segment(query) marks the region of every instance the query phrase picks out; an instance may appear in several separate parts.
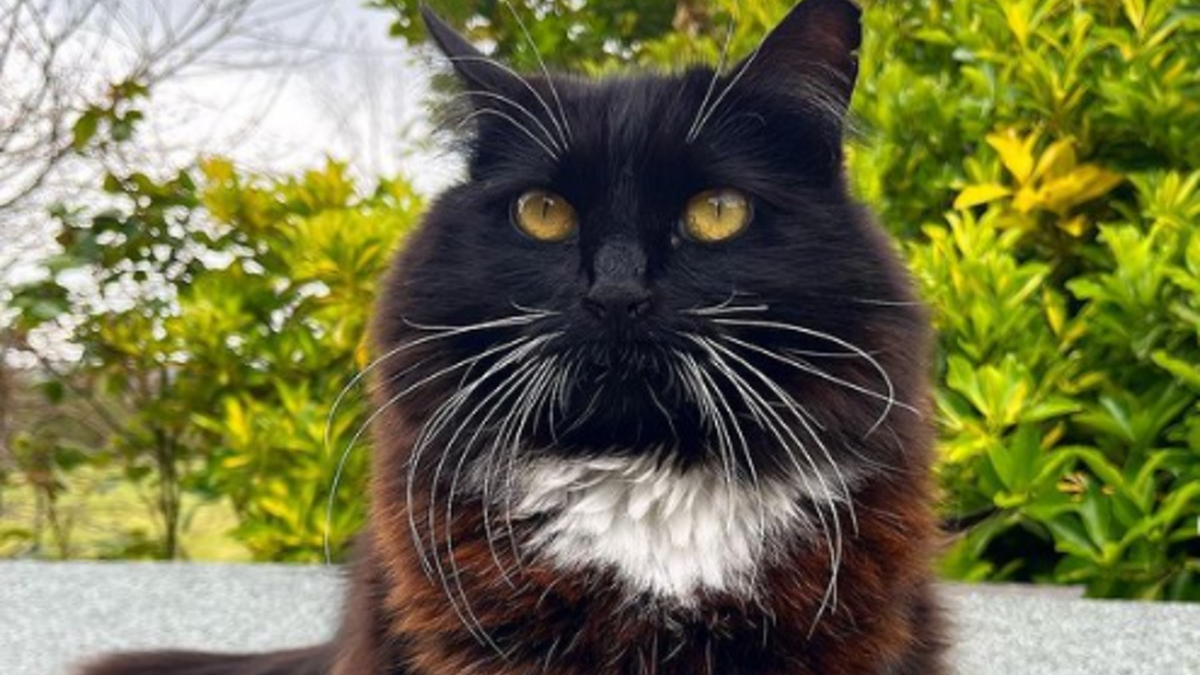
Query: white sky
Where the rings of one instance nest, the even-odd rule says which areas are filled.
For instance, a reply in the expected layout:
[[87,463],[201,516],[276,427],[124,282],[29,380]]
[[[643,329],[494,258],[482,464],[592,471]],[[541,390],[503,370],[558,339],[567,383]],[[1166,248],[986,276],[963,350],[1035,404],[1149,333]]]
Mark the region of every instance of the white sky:
[[[362,8],[362,0],[290,0],[283,4],[294,6],[294,12],[273,12],[270,25],[262,28],[281,44],[295,43],[299,47],[279,53],[295,57],[294,65],[258,70],[222,67],[222,60],[238,61],[255,44],[234,40],[185,76],[168,82],[153,93],[151,113],[142,132],[163,147],[175,161],[187,162],[202,154],[227,155],[249,171],[292,172],[322,164],[326,155],[349,163],[363,179],[400,174],[413,178],[424,191],[434,191],[454,176],[455,165],[433,149],[425,147],[430,131],[425,124],[423,102],[427,94],[430,56],[386,35],[392,13]],[[172,0],[180,6],[202,0]]]

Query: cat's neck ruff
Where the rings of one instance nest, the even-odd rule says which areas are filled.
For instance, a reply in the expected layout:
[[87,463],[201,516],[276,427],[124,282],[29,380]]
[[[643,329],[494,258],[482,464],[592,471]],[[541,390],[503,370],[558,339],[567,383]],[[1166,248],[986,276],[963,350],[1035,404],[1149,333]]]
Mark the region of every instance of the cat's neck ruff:
[[526,549],[564,572],[612,571],[630,594],[650,594],[662,600],[686,606],[695,605],[705,594],[732,593],[748,598],[757,592],[759,571],[798,539],[823,535],[817,509],[825,509],[825,519],[829,519],[828,504],[847,501],[849,487],[844,476],[814,474],[789,480],[729,481],[720,466],[699,466],[685,470],[650,455],[580,459],[539,458],[521,471],[520,494],[514,516],[541,521],[533,536],[525,543]]

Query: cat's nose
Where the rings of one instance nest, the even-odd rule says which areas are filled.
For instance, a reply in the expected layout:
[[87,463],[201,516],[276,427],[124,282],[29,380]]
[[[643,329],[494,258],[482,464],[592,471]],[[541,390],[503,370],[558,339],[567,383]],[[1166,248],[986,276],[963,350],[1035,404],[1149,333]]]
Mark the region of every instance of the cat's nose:
[[651,308],[651,292],[645,281],[646,267],[646,256],[636,242],[623,238],[617,238],[607,242],[600,247],[592,261],[592,282],[581,302],[586,310],[594,316],[612,325],[623,325],[643,317]]
[[583,299],[583,305],[592,315],[601,320],[621,322],[637,320],[649,312],[651,305],[651,292],[639,283],[608,283],[606,284],[594,284]]

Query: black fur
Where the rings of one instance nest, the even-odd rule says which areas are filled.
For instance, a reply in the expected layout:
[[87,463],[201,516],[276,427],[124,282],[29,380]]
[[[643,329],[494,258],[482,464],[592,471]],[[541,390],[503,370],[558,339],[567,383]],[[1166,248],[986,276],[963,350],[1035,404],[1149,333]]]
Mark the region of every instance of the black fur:
[[[843,120],[856,77],[860,13],[847,0],[805,0],[749,56],[720,73],[700,66],[679,74],[640,74],[596,81],[548,74],[520,77],[484,56],[426,9],[431,36],[451,60],[465,88],[468,176],[437,199],[399,257],[376,311],[377,421],[370,525],[362,540],[343,629],[327,649],[263,657],[134,656],[115,659],[86,675],[282,675],[625,674],[701,675],[937,675],[942,672],[941,614],[932,595],[929,562],[935,536],[927,477],[932,437],[920,413],[928,410],[928,325],[890,243],[849,195],[842,171]],[[608,569],[558,570],[520,552],[538,522],[504,523],[496,516],[513,473],[532,455],[574,457],[645,452],[681,466],[731,464],[735,481],[798,480],[797,472],[836,470],[855,477],[856,527],[846,529],[837,587],[839,604],[826,613],[825,591],[839,563],[827,545],[797,537],[773,543],[783,557],[760,570],[760,597],[713,592],[695,609],[626,594]],[[689,198],[713,188],[735,188],[749,197],[754,217],[743,233],[718,244],[697,243],[680,226]],[[579,220],[576,235],[556,244],[536,241],[513,226],[514,202],[529,189],[550,190],[571,202]],[[745,442],[722,444],[714,417],[737,427]],[[823,513],[849,523],[845,507],[831,502]],[[705,407],[700,387],[728,403]],[[509,362],[521,345],[532,345],[527,355]]]

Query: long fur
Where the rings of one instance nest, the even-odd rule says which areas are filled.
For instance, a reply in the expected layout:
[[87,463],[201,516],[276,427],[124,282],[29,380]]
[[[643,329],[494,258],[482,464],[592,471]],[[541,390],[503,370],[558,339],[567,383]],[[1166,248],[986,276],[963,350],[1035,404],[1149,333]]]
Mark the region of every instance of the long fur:
[[[425,15],[432,37],[450,59],[465,87],[468,178],[438,198],[394,265],[374,316],[375,444],[369,525],[359,541],[343,628],[326,649],[256,657],[153,655],[119,657],[85,674],[288,675],[940,675],[943,623],[932,586],[931,559],[937,534],[932,513],[928,320],[890,243],[848,193],[841,167],[843,121],[855,77],[860,15],[847,0],[805,0],[748,57],[720,72],[704,68],[592,81],[546,74],[524,77],[481,54],[432,14]],[[739,189],[753,206],[753,220],[738,237],[710,245],[688,239],[679,214],[693,196],[722,186]],[[511,221],[514,203],[529,189],[551,190],[573,205],[579,228],[565,241],[542,243],[520,233]]]

